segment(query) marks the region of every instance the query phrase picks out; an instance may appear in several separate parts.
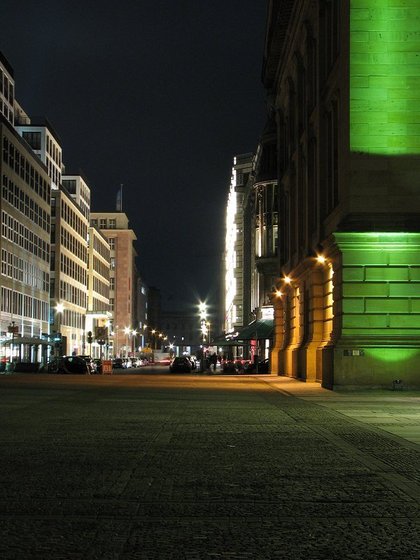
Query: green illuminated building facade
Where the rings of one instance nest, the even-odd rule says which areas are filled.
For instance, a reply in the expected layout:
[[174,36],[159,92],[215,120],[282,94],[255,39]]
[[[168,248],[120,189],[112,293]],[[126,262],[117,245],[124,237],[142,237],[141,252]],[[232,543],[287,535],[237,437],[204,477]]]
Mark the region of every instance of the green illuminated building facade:
[[271,361],[272,373],[320,382],[324,387],[355,386],[392,387],[393,380],[401,379],[406,387],[420,387],[420,5],[417,0],[354,0],[282,1],[270,0],[269,4],[263,70],[263,79],[270,108],[276,113],[279,186],[280,190],[279,265],[281,272],[273,298],[275,306],[275,338]]

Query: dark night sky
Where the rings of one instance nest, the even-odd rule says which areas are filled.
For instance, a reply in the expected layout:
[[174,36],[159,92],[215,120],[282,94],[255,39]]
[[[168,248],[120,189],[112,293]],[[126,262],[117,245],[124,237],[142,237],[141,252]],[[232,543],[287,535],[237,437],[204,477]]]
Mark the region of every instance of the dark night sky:
[[17,99],[29,115],[48,117],[62,141],[64,162],[68,172],[83,170],[92,189],[92,211],[114,211],[118,185],[123,184],[123,207],[137,236],[138,265],[144,281],[161,289],[164,307],[178,307],[208,298],[214,302],[219,284],[219,268],[224,236],[224,214],[233,155],[254,151],[264,124],[265,108],[261,74],[266,13],[266,0],[122,0],[116,2],[85,0],[2,0],[0,7],[1,34],[0,47],[14,69]]

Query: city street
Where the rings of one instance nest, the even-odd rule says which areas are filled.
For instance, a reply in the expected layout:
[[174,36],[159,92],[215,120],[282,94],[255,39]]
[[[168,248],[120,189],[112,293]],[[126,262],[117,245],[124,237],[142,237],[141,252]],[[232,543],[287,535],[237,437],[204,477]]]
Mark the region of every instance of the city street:
[[98,376],[19,374],[0,376],[1,468],[1,507],[0,556],[3,560],[48,559],[155,560],[178,559],[195,560],[314,559],[419,560],[420,552],[420,393],[403,391],[328,392],[317,385],[269,376],[172,375],[147,371]]

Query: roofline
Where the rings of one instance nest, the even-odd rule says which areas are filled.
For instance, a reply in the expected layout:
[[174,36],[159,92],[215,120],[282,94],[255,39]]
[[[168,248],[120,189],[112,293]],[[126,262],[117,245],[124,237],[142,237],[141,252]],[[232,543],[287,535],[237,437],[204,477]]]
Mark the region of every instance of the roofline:
[[4,54],[0,50],[0,61],[6,69],[12,78],[14,79],[14,72],[13,68]]

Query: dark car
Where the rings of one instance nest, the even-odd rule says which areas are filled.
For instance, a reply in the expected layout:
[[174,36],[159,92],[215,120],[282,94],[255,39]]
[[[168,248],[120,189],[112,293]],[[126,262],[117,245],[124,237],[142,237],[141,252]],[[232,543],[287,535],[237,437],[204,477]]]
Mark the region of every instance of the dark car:
[[96,367],[96,371],[93,373],[102,374],[103,370],[102,360],[98,358],[94,358],[93,361]]
[[112,365],[113,369],[123,369],[124,367],[124,363],[122,359],[120,358],[116,358],[112,361]]
[[54,358],[46,365],[44,369],[49,373],[64,374],[81,374],[90,375],[91,372],[89,367],[85,360],[79,356],[63,356]]
[[250,362],[252,361],[247,362],[244,367],[244,373],[250,373],[248,374],[258,373],[262,374],[270,372],[269,371],[269,359],[266,359],[261,361],[257,364],[254,362]]
[[173,373],[191,373],[192,369],[192,367],[191,363],[189,359],[185,357],[175,357],[171,363],[169,367],[170,372]]
[[97,369],[95,361],[94,361],[90,355],[80,355],[77,357],[79,357],[85,360],[90,370],[90,373],[93,374],[97,373]]
[[264,359],[266,360],[261,361],[258,366],[258,372],[261,373],[269,373],[269,359]]
[[222,369],[224,373],[236,373],[237,371],[236,366],[235,368],[235,363],[233,360],[227,359],[228,360],[224,360],[222,364]]
[[197,368],[197,363],[194,357],[192,356],[185,356],[189,361],[191,364],[191,369],[194,370]]

